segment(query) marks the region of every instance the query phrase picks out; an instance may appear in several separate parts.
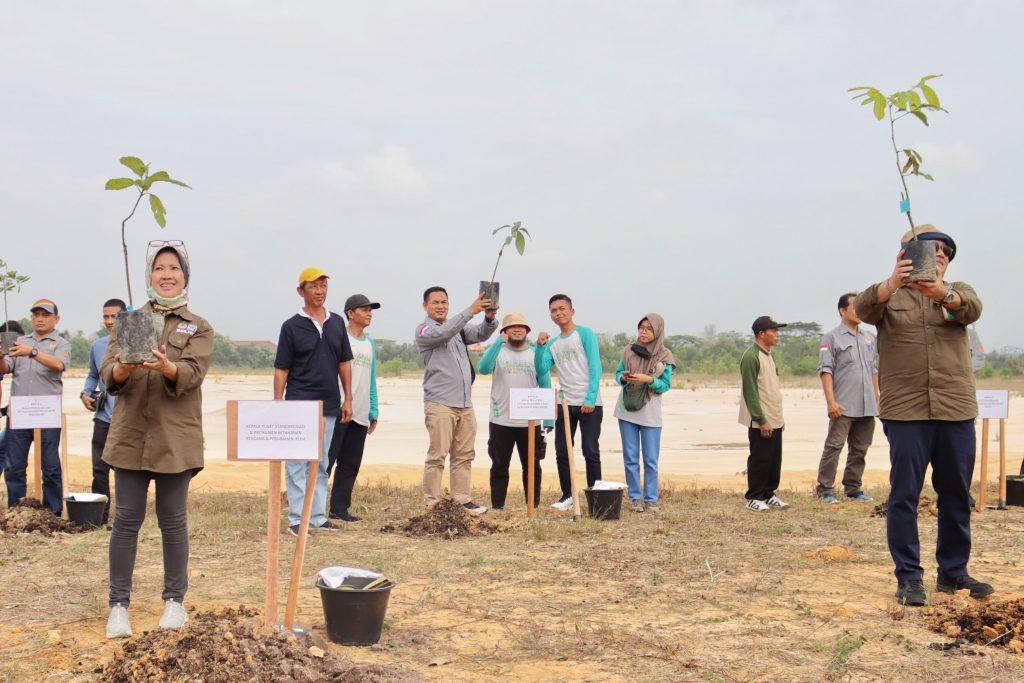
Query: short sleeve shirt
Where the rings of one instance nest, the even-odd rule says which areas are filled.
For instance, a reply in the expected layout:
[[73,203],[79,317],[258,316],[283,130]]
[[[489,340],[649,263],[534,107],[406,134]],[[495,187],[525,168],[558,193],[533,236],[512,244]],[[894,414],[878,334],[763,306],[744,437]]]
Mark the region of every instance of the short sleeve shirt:
[[822,336],[819,351],[819,374],[828,373],[832,375],[835,400],[844,407],[844,416],[857,418],[878,415],[878,408],[875,400],[873,378],[876,371],[876,349],[873,337],[862,332],[854,333],[846,325],[842,324]]
[[[57,371],[49,369],[36,360],[26,356],[16,357],[7,356],[7,360],[12,374],[11,394],[18,396],[43,396],[60,395],[63,391],[62,377],[64,370]],[[65,370],[70,365],[70,343],[55,333],[51,333],[39,340],[33,335],[26,335],[18,338],[18,343],[37,349],[39,353],[43,353],[55,356],[63,363]]]
[[289,370],[284,400],[319,400],[323,402],[323,416],[336,417],[340,415],[341,399],[339,384],[339,363],[353,360],[347,329],[339,316],[331,312],[321,326],[305,314],[295,314],[282,325],[274,364],[275,368]]

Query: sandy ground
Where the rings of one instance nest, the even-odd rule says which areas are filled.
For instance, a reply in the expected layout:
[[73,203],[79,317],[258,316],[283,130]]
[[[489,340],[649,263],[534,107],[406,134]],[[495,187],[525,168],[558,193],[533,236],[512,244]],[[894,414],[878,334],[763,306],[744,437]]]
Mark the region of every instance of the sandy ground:
[[[694,483],[741,491],[745,486],[746,432],[737,422],[739,388],[734,386],[688,385],[684,388],[675,388],[664,397],[664,424],[659,470],[663,477],[684,485]],[[426,444],[420,380],[413,378],[381,378],[378,385],[381,417],[376,432],[368,438],[361,477],[363,481],[387,477],[398,483],[419,481]],[[193,483],[194,490],[265,489],[266,468],[263,464],[226,462],[226,401],[232,399],[265,400],[272,398],[270,375],[210,375],[204,384],[204,423],[208,472]],[[783,489],[808,492],[813,488],[827,423],[821,391],[815,388],[784,388],[786,425],[784,438]],[[87,482],[92,425],[91,416],[77,398],[85,379],[78,372],[66,378],[64,402],[69,428],[68,443],[72,483]],[[606,408],[601,439],[604,478],[624,481],[620,441],[616,420],[610,415],[619,389],[607,380],[600,391]],[[490,386],[489,377],[479,377],[472,391],[479,423],[474,484],[485,485],[488,469],[486,415]],[[1019,471],[1024,445],[1024,420],[1012,420],[1024,410],[1024,397],[1011,395],[1010,418],[1006,423],[1007,465],[1009,474]],[[888,448],[879,423],[869,455],[865,482],[868,486],[888,480]],[[995,478],[998,472],[998,427],[992,424],[988,477]],[[543,462],[546,489],[557,485],[552,441],[549,436],[549,455]],[[577,466],[582,470],[582,457],[577,450]]]

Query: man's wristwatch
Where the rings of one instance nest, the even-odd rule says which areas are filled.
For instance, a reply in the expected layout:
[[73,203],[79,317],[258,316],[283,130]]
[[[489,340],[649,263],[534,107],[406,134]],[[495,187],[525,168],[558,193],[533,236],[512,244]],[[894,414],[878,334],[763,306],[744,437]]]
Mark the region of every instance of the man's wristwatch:
[[948,285],[947,293],[946,294],[941,301],[941,305],[947,306],[953,303],[955,294],[955,292],[952,285]]
[[38,349],[33,347],[29,354],[29,358],[35,358],[38,354]]

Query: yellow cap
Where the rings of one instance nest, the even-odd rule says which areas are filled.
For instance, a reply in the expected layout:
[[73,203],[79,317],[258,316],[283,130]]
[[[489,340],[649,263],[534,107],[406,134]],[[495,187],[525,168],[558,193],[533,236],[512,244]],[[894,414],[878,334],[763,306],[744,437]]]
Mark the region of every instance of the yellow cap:
[[313,266],[305,268],[300,274],[298,282],[299,286],[306,282],[312,282],[324,277],[329,277],[323,270],[317,267]]

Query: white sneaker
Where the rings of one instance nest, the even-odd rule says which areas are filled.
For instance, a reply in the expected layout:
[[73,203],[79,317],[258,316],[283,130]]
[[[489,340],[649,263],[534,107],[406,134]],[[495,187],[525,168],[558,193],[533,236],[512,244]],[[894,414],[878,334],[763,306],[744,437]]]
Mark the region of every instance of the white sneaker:
[[783,509],[788,508],[791,506],[776,495],[774,495],[766,501],[768,505],[777,509]]
[[564,500],[552,504],[551,507],[557,510],[563,511],[567,511],[573,508],[573,497],[569,497]]
[[751,499],[746,502],[746,509],[756,512],[770,512],[771,509],[766,501]]
[[163,613],[159,621],[159,627],[169,629],[177,629],[182,627],[188,620],[187,612],[179,601],[169,600],[165,600],[165,605]]
[[111,609],[106,626],[106,638],[110,639],[122,637],[128,637],[132,635],[128,611],[127,607],[120,603],[116,603]]

